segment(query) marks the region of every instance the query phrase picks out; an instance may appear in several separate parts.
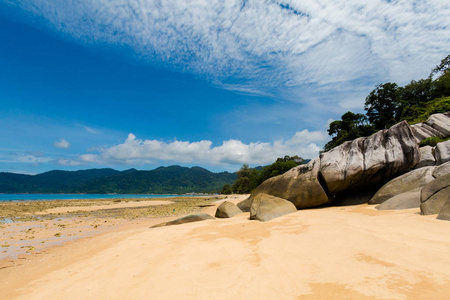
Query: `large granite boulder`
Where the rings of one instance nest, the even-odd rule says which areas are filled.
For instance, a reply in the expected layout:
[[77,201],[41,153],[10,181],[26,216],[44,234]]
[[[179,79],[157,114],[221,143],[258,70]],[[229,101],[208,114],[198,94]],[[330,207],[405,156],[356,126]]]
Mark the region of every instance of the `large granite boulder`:
[[429,146],[425,146],[420,148],[420,159],[419,161],[414,168],[416,169],[428,166],[433,166],[436,164],[436,160],[434,154],[434,147]]
[[331,200],[320,184],[318,177],[318,172],[320,163],[318,158],[311,160],[308,164],[296,166],[282,175],[274,177],[268,179],[255,189],[248,200],[251,203],[256,196],[262,193],[271,195],[285,199],[293,203],[297,209],[316,207],[330,202]]
[[154,228],[166,226],[177,225],[194,222],[202,221],[212,219],[214,220],[215,218],[207,214],[203,213],[198,213],[200,214],[187,215],[189,216],[182,217],[172,221],[159,224],[155,225],[149,228]]
[[405,192],[390,198],[381,204],[375,207],[378,210],[397,210],[413,208],[419,208],[421,203],[420,198],[421,191],[422,187],[420,187],[413,190]]
[[445,220],[450,221],[450,197],[445,203],[441,209],[437,217],[437,219]]
[[411,128],[405,120],[386,130],[382,130],[369,137],[359,138],[345,143],[327,152],[320,155],[320,166],[319,175],[321,182],[325,184],[328,193],[335,195],[345,191],[360,190],[382,184],[395,177],[404,173],[413,167],[419,162],[420,156],[419,148],[414,136]]
[[437,144],[435,148],[435,153],[436,161],[437,165],[440,165],[449,161],[450,161],[450,140],[443,142]]
[[[422,187],[434,180],[433,173],[435,166],[431,166],[429,167],[425,167],[411,171],[398,177],[393,179],[380,188],[377,192],[372,198],[369,202],[369,204],[380,204],[389,199],[393,197],[420,187]],[[419,199],[420,202],[420,196]]]
[[242,212],[250,212],[251,203],[251,199],[250,197],[238,203],[237,206]]
[[450,173],[439,177],[432,181],[422,188],[421,193],[421,203],[420,207],[422,216],[423,215],[438,214],[450,196]]
[[437,178],[444,175],[450,174],[450,162],[448,162],[438,166],[437,165],[433,173],[433,177]]
[[255,219],[260,221],[265,222],[270,220],[287,214],[292,213],[297,211],[296,207],[291,202],[284,199],[263,193],[260,193],[253,198],[250,213],[250,219]]
[[430,116],[428,120],[425,123],[432,127],[438,131],[444,136],[450,136],[450,117],[449,119],[446,115],[439,113]]
[[240,209],[234,204],[230,202],[226,201],[225,200],[217,209],[215,215],[216,218],[230,218],[236,215],[243,213],[244,212]]

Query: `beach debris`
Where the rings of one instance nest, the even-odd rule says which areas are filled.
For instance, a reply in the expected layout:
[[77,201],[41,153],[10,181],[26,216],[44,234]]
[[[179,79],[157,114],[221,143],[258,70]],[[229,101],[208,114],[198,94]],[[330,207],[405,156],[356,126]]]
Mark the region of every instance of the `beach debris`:
[[216,218],[230,218],[236,215],[243,213],[243,211],[234,204],[230,202],[226,201],[225,200],[217,209],[215,215]]

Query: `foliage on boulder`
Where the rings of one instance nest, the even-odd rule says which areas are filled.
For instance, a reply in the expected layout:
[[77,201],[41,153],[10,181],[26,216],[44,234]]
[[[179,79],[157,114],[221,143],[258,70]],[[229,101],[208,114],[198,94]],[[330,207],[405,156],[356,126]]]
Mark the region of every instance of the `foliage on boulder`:
[[324,150],[328,151],[337,146],[360,137],[368,136],[377,131],[383,129],[388,128],[401,121],[405,120],[412,124],[426,121],[432,114],[450,111],[450,66],[449,68],[450,54],[440,62],[440,64],[433,69],[429,77],[425,79],[415,80],[402,87],[399,86],[395,83],[386,83],[377,85],[373,91],[366,98],[364,107],[366,111],[365,115],[357,113],[347,112],[341,117],[341,120],[332,122],[329,127],[328,132],[333,139],[325,145]]

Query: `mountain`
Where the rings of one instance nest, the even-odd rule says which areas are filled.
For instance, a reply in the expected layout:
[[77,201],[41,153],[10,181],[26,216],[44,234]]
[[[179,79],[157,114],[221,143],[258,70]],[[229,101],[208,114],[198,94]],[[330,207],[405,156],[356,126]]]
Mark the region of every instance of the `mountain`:
[[180,194],[196,192],[217,192],[225,184],[231,184],[237,178],[235,174],[227,172],[215,173],[209,171],[203,168],[195,167],[190,168],[178,166],[171,166],[167,167],[160,167],[156,169],[148,171],[141,171],[134,169],[119,171],[111,169],[92,169],[76,171],[65,171],[55,170],[35,175],[28,175],[0,172],[0,193],[120,193],[124,194],[127,193],[138,194],[142,193],[165,194]]

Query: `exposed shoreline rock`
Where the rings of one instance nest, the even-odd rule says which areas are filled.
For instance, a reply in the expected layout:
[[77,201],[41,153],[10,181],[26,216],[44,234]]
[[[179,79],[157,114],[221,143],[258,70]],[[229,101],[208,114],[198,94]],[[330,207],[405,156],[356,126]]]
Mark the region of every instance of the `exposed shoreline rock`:
[[417,164],[420,159],[420,153],[411,128],[405,120],[386,130],[382,130],[369,137],[356,139],[345,143],[327,152],[320,155],[320,175],[327,187],[327,191],[331,194],[335,195],[345,191],[359,190],[376,185],[382,184],[393,178],[406,172]]
[[249,201],[251,202],[259,194],[263,193],[275,196],[289,201],[293,203],[297,209],[308,208],[320,206],[331,202],[332,198],[326,193],[319,181],[318,174],[320,164],[318,158],[312,160],[307,164],[295,167],[283,174],[275,177],[270,178],[257,187],[250,197]]
[[217,209],[215,215],[216,218],[230,218],[236,215],[243,213],[244,212],[240,209],[234,204],[230,202],[226,201],[225,200]]
[[253,219],[265,222],[284,215],[295,212],[297,211],[296,207],[289,201],[281,198],[266,194],[260,193],[253,199],[251,208],[250,213],[250,219],[254,220]]

